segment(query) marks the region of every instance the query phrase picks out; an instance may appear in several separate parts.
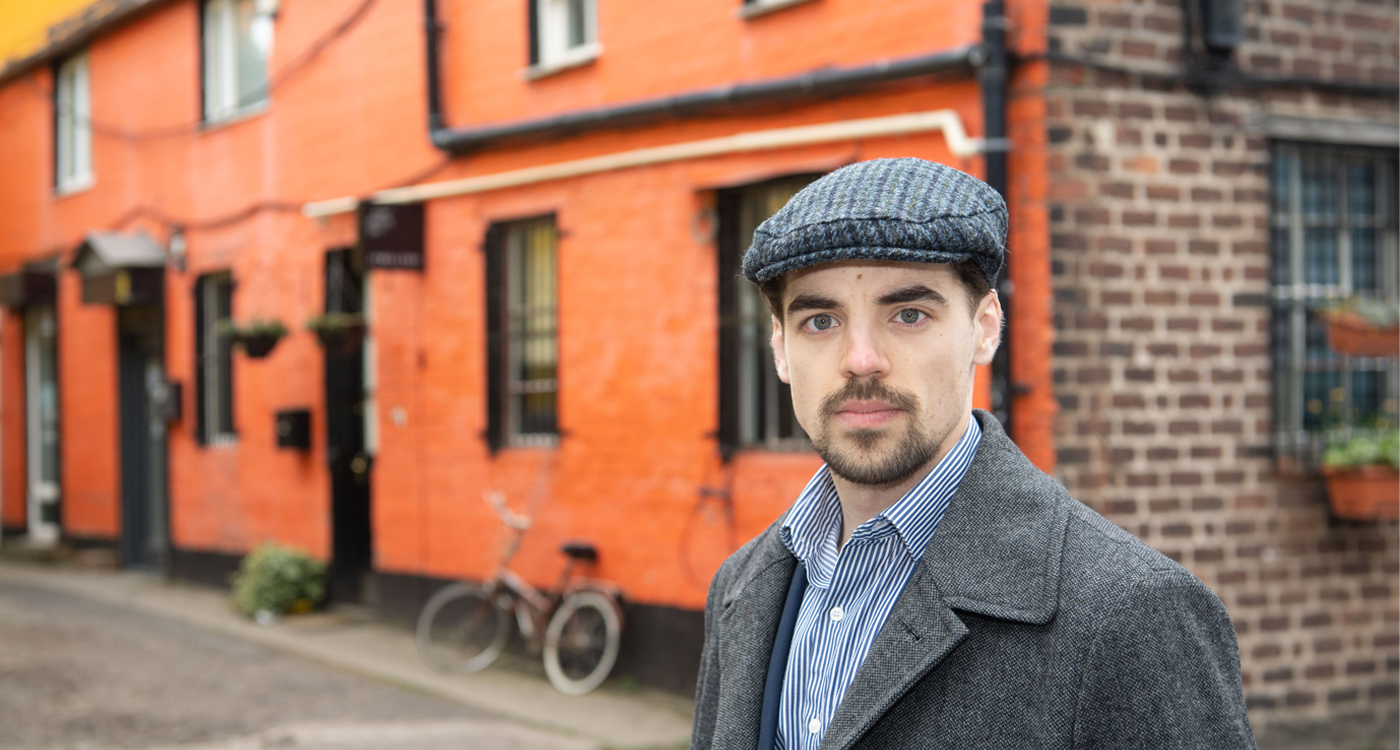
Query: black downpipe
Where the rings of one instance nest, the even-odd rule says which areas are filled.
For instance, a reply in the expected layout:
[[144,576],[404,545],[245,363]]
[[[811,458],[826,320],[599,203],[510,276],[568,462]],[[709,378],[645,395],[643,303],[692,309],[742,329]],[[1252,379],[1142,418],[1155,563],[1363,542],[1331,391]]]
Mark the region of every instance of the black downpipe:
[[791,77],[717,87],[657,98],[533,119],[457,130],[446,125],[441,108],[441,83],[436,0],[425,0],[425,7],[429,132],[436,148],[455,154],[478,150],[504,140],[549,139],[598,130],[631,126],[662,119],[707,114],[748,106],[773,106],[799,99],[809,99],[850,92],[881,83],[928,75],[970,73],[981,48],[976,46],[851,68],[826,68]]
[[[1006,97],[1009,68],[1006,47],[1006,23],[1003,0],[990,0],[984,3],[983,42],[980,49],[981,59],[978,75],[984,108],[985,180],[1005,198],[1007,191]],[[1010,321],[1014,290],[1004,267],[997,286],[1005,317],[1001,343],[992,362],[992,410],[1010,435],[1012,426],[1011,402],[1015,390],[1010,371]],[[1007,264],[1013,257],[1008,251]]]
[[429,130],[436,142],[436,133],[444,128],[440,92],[440,62],[439,55],[440,29],[436,9],[436,0],[425,0],[425,37],[428,122]]

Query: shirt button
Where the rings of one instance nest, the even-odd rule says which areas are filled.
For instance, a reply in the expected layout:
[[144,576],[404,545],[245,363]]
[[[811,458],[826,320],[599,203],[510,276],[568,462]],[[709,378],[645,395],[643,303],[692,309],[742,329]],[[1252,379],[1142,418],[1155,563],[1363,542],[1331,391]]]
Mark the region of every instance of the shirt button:
[[831,609],[829,615],[832,621],[837,622],[841,621],[844,617],[844,612],[841,607],[837,606]]
[[809,732],[815,734],[819,732],[821,728],[821,722],[816,718],[812,718],[808,724]]

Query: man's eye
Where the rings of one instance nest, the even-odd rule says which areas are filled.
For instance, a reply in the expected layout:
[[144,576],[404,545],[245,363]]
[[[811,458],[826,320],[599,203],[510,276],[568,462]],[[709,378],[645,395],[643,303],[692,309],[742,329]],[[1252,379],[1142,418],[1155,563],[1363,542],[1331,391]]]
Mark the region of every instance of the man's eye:
[[923,312],[912,309],[908,309],[900,312],[899,317],[900,322],[910,325],[919,323],[925,316]]
[[833,326],[835,321],[832,316],[823,314],[815,316],[810,319],[809,324],[812,329],[820,331],[826,330]]

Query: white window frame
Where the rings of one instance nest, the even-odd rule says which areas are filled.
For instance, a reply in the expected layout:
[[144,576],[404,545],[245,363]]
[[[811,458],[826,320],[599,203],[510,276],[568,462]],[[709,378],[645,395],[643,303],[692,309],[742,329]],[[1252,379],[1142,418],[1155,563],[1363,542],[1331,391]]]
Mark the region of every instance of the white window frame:
[[[206,122],[223,122],[262,110],[267,105],[269,90],[268,64],[272,56],[273,20],[277,11],[277,0],[205,0],[203,6],[203,34],[202,47],[204,118]],[[261,54],[262,77],[257,88],[258,96],[244,100],[240,100],[240,93],[248,82],[240,80],[240,53],[250,49]],[[250,13],[252,17],[247,31],[249,44],[240,44],[239,11]]]
[[[602,49],[598,41],[597,0],[529,0],[535,4],[535,47],[537,58],[526,72],[527,78],[534,79],[589,63],[601,54]],[[581,38],[577,40],[570,39],[574,15],[581,23]]]
[[93,184],[90,84],[88,54],[83,52],[67,58],[56,68],[54,91],[55,123],[55,188],[58,193],[65,194],[87,189]]
[[759,17],[794,6],[813,2],[813,0],[748,0],[741,4],[737,12],[740,18],[747,19]]

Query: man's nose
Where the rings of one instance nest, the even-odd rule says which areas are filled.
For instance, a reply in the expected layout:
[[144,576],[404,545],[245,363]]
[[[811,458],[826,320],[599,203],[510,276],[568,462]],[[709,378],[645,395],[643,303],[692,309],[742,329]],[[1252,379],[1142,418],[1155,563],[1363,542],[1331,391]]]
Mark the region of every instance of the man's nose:
[[885,354],[878,332],[872,327],[867,325],[851,325],[848,330],[847,348],[843,362],[843,374],[847,377],[883,377],[889,374],[889,361]]

